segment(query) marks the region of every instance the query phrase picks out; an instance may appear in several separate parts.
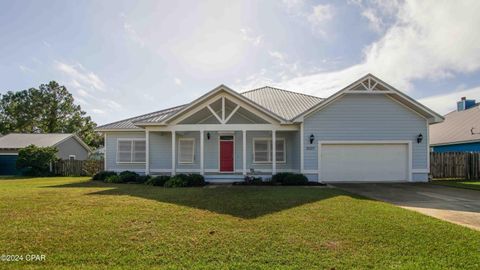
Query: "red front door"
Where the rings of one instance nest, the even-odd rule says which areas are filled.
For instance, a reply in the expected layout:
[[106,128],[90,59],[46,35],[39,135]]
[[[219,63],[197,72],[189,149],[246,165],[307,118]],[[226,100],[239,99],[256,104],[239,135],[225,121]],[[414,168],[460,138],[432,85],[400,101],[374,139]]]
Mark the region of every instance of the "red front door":
[[233,172],[234,168],[234,146],[233,141],[220,141],[220,171],[223,172]]

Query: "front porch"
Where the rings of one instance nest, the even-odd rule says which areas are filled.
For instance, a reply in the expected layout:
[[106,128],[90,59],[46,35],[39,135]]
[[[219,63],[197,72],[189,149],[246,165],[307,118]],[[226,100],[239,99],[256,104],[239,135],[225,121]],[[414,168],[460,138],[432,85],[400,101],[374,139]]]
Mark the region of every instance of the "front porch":
[[145,132],[146,151],[145,174],[162,174],[173,175],[181,173],[197,173],[203,175],[208,182],[230,182],[243,180],[244,176],[252,173],[267,179],[277,172],[300,172],[300,131],[295,129],[287,130],[263,130],[259,129],[261,125],[256,126],[254,130],[238,130],[228,129],[228,125],[224,125],[222,130],[212,130],[206,129],[199,131],[182,130],[162,131],[153,131],[148,128]]

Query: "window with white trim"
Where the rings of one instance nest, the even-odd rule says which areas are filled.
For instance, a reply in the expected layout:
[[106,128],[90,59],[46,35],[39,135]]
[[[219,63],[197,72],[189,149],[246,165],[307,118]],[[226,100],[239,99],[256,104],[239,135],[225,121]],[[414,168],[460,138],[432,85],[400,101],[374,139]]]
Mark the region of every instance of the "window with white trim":
[[69,155],[69,160],[76,160],[76,155]]
[[[253,145],[253,151],[254,163],[272,163],[272,140],[267,138],[255,138]],[[286,163],[286,156],[285,141],[282,137],[276,140],[276,163]]]
[[122,139],[117,141],[117,163],[144,163],[146,160],[146,141],[143,139]]
[[183,139],[179,139],[178,156],[178,162],[184,164],[193,163],[194,161],[195,141],[193,138],[185,138]]

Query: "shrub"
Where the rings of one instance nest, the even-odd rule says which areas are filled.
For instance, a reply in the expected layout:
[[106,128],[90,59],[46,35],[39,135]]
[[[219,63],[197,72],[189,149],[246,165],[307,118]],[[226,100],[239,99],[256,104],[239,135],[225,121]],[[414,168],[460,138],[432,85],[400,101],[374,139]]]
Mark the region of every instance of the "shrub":
[[107,177],[104,181],[106,183],[123,183],[123,182],[120,176],[115,174],[116,175],[111,175]]
[[131,171],[122,171],[119,175],[121,182],[125,183],[130,182],[136,182],[137,177],[139,177],[140,176],[136,173]]
[[159,186],[164,186],[166,181],[167,182],[170,178],[170,176],[169,176],[161,175],[163,176],[159,176],[153,177],[149,179],[144,183],[148,185]]
[[[88,176],[93,176],[100,172],[101,170],[102,163],[96,160],[86,160],[83,162],[82,169],[83,173]],[[95,179],[91,178],[94,180],[98,180],[99,179]]]
[[51,175],[50,166],[53,162],[57,160],[56,154],[58,150],[54,147],[38,147],[34,145],[30,145],[18,151],[18,158],[16,162],[16,168],[22,171],[24,175],[37,176],[44,176]]
[[198,187],[203,186],[206,184],[203,176],[199,174],[190,174],[187,179],[188,183],[188,186],[194,187]]
[[271,181],[274,183],[283,183],[285,178],[288,176],[292,175],[294,173],[282,172],[280,173],[276,173],[278,174],[273,175]]
[[308,183],[308,179],[305,175],[301,174],[292,174],[285,177],[282,183],[282,185],[307,185]]
[[113,175],[117,175],[116,172],[110,171],[101,171],[97,173],[92,177],[92,180],[104,181],[108,177]]
[[188,178],[183,177],[183,175],[177,175],[173,177],[172,177],[167,181],[165,182],[164,187],[171,188],[180,187],[184,187],[188,186]]
[[263,184],[263,180],[262,177],[246,176],[245,175],[244,182],[247,185],[261,185]]
[[137,183],[138,183],[142,184],[148,182],[151,177],[148,175],[140,175],[142,176],[138,176],[135,181]]

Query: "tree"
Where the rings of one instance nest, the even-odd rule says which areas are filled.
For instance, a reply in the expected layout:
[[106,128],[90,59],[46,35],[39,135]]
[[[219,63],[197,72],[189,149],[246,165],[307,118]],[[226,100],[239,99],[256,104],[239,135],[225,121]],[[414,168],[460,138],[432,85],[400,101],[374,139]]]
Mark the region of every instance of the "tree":
[[56,147],[38,147],[34,145],[30,145],[26,147],[19,150],[17,159],[16,164],[17,169],[23,171],[23,174],[33,176],[46,176],[51,174],[50,169],[50,165],[57,159],[56,155],[57,151],[58,151]]
[[89,145],[93,147],[97,147],[101,144],[102,138],[94,131],[96,124],[83,110],[82,112],[80,105],[76,105],[72,94],[68,91],[66,87],[59,85],[55,80],[49,83],[40,85],[39,89],[32,88],[16,92],[9,91],[0,98],[0,133],[5,134],[11,132],[34,133],[76,133]]

